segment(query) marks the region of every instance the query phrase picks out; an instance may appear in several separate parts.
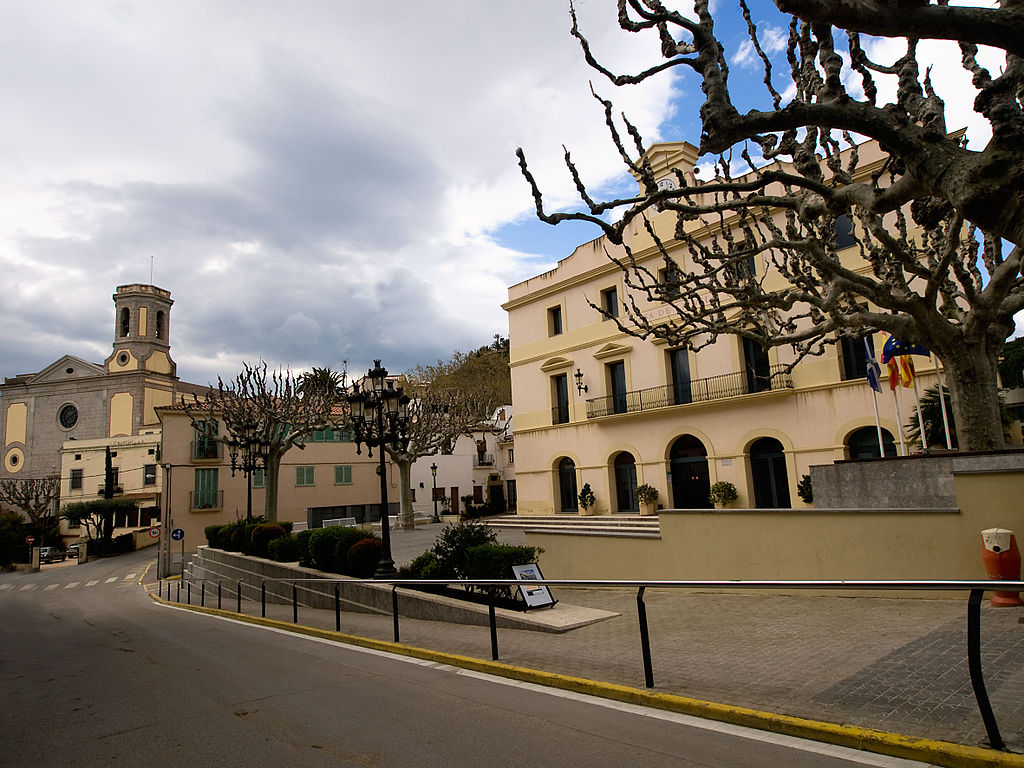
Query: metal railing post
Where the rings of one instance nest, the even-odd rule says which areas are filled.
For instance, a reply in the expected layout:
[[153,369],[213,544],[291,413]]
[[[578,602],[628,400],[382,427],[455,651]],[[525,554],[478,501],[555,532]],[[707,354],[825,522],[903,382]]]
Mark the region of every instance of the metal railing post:
[[161,579],[159,580],[158,581],[158,596],[162,598],[162,579]]
[[293,582],[292,591],[293,623],[298,624],[298,615],[297,592],[297,582]]
[[191,606],[191,582],[188,582],[186,591],[187,595],[187,604]]
[[217,601],[217,605],[219,611],[222,607],[222,582],[218,580]]
[[396,643],[400,642],[398,605],[397,585],[392,585],[392,603],[393,625],[393,632],[394,642]]
[[201,581],[201,600],[200,607],[205,607],[205,591],[206,581],[205,579]]
[[237,584],[236,603],[236,612],[241,614],[242,586],[243,581],[240,579]]
[[263,580],[261,586],[261,617],[266,618],[266,582],[267,581]]
[[334,590],[335,607],[336,631],[340,632],[341,628],[341,613],[340,590],[340,584],[335,583]]
[[488,605],[489,625],[491,646],[492,660],[497,661],[499,657],[498,652],[498,644],[495,609],[493,596],[491,596]]
[[180,579],[177,584],[177,589],[176,602],[180,603],[181,589],[181,584]]
[[646,608],[644,601],[645,586],[639,587],[636,599],[640,632],[640,636],[646,688],[654,688],[653,670],[651,656],[650,640],[648,626]]
[[970,677],[975,696],[986,730],[990,744],[994,749],[1005,750],[1006,746],[1000,734],[987,692],[982,671],[980,629],[980,607],[984,592],[980,589],[972,589],[969,596],[967,623],[967,648]]

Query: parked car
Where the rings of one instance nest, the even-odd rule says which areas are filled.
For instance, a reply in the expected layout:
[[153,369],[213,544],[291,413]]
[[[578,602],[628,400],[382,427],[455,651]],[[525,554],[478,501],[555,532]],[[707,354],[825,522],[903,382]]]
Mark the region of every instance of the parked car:
[[66,558],[66,554],[57,547],[45,546],[40,548],[40,563],[51,563],[57,561],[64,561]]
[[68,546],[65,553],[68,558],[73,559],[77,559],[79,554],[79,543],[73,543]]

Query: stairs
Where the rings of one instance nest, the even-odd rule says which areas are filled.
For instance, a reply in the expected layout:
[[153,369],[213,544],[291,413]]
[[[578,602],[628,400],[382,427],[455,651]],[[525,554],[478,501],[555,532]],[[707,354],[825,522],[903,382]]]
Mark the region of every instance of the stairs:
[[504,529],[519,529],[525,532],[564,535],[604,536],[660,539],[660,525],[658,516],[619,515],[584,516],[572,515],[501,515],[482,519],[481,522],[490,527]]

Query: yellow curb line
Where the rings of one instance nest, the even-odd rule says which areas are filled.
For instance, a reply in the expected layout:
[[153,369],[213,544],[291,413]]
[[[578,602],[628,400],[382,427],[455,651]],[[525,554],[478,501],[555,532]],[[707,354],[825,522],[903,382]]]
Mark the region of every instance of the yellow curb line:
[[830,723],[700,700],[526,668],[513,665],[368,638],[217,609],[176,603],[148,593],[157,602],[194,611],[386,652],[393,653],[555,688],[791,736],[897,757],[931,763],[949,768],[1024,768],[1024,755],[941,741],[918,738],[868,728]]

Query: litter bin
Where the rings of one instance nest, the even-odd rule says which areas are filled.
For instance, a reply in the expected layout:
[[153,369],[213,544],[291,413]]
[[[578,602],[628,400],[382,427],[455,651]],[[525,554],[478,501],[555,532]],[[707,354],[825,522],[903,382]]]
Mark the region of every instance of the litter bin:
[[[994,528],[981,531],[983,542],[982,557],[989,580],[1020,580],[1021,568],[1021,557],[1013,531],[999,528]],[[1018,592],[994,591],[990,603],[995,607],[1024,606],[1024,602]]]

